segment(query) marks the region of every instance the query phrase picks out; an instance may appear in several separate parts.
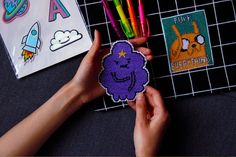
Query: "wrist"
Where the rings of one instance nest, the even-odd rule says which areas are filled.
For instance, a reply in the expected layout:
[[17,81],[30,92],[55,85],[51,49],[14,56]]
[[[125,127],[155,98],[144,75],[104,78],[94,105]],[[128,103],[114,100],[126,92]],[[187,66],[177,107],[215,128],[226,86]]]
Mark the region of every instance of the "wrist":
[[84,103],[83,102],[81,96],[82,91],[74,85],[75,84],[71,81],[66,84],[58,91],[56,95],[56,100],[57,98],[59,102],[60,100],[59,104],[61,104],[62,109],[66,111],[68,114],[72,114],[78,110],[78,109],[82,107]]
[[[144,150],[142,151],[141,149],[140,151],[136,151],[136,153],[135,151],[136,157],[152,157],[156,156],[156,154],[155,156],[156,152]],[[146,149],[148,149],[147,147]]]

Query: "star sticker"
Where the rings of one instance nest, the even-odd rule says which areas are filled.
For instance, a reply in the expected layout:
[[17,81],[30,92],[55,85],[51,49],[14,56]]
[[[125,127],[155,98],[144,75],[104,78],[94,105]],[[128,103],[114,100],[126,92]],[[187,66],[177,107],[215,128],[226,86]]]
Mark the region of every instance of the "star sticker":
[[119,58],[124,57],[125,59],[126,55],[126,52],[123,50],[119,52]]

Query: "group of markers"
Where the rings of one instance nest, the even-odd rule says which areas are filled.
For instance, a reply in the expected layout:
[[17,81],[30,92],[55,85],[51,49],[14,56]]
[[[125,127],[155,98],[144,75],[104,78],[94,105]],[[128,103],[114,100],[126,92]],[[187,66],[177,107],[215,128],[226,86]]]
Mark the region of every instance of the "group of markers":
[[128,9],[131,23],[131,26],[126,16],[123,9],[122,4],[121,5],[120,0],[113,0],[115,6],[120,18],[120,21],[122,30],[120,28],[116,20],[115,19],[107,0],[102,0],[102,3],[106,11],[108,17],[110,21],[112,26],[116,33],[119,39],[125,39],[124,33],[128,39],[139,37],[149,37],[150,35],[149,23],[145,15],[143,2],[142,0],[138,0],[138,5],[139,19],[136,18],[132,0],[126,0],[127,2]]

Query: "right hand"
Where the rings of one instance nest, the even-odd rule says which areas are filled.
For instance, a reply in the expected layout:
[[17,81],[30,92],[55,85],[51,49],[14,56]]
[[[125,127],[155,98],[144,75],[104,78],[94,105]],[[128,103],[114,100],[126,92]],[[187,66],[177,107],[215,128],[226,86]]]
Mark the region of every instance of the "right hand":
[[134,140],[135,150],[136,156],[140,156],[144,157],[153,156],[157,155],[158,150],[163,136],[168,123],[169,118],[169,114],[164,105],[163,99],[162,98],[160,92],[153,88],[147,85],[145,93],[138,94],[135,102],[128,102],[129,106],[135,110],[136,112],[136,119],[134,131]]

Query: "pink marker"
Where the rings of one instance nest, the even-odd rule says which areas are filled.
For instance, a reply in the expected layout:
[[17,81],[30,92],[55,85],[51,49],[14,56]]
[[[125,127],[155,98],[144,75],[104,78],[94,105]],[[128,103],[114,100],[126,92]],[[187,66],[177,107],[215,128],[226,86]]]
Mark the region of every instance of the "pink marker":
[[145,16],[145,14],[143,2],[142,0],[138,0],[139,5],[138,7],[140,19],[141,28],[142,36],[145,37],[149,37],[150,35],[149,23]]

